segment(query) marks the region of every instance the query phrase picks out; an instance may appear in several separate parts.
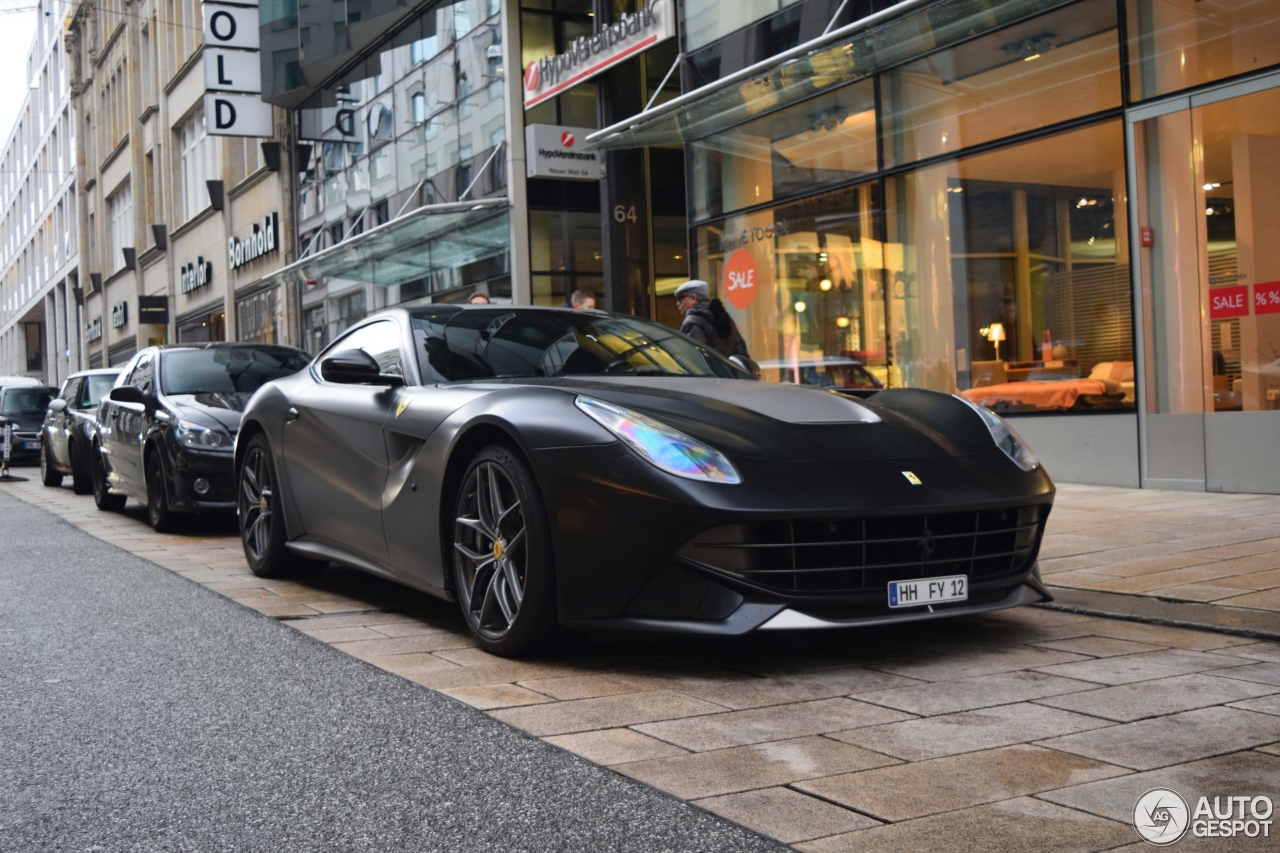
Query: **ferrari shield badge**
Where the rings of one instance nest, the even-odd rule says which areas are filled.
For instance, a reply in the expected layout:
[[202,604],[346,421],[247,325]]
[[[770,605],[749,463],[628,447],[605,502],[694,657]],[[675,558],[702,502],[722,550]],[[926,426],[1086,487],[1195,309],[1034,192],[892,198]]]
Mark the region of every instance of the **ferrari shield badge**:
[[413,398],[410,396],[406,395],[398,402],[395,413],[395,417],[399,418],[404,411],[408,408],[411,403]]
[[922,485],[922,482],[917,475],[910,471],[903,471],[902,473],[911,485]]

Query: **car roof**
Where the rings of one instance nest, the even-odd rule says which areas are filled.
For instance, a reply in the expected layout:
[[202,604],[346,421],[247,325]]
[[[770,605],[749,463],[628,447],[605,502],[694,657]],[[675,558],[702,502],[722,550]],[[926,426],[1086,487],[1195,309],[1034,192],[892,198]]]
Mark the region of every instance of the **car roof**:
[[0,387],[0,396],[11,391],[29,391],[33,390],[40,391],[48,391],[56,394],[58,389],[54,387],[37,384],[35,385],[12,385]]
[[69,379],[81,378],[86,376],[103,375],[118,375],[122,370],[122,366],[114,367],[92,369],[76,372],[65,378]]

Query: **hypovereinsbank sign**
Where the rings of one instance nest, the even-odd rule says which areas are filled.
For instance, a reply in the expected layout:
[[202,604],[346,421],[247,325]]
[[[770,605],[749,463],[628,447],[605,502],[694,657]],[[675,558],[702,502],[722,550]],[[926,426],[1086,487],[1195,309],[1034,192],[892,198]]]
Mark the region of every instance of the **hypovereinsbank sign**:
[[624,14],[614,23],[603,27],[593,35],[579,37],[563,53],[530,62],[524,70],[524,105],[526,109],[537,105],[675,35],[676,31],[673,0],[653,0],[635,13]]

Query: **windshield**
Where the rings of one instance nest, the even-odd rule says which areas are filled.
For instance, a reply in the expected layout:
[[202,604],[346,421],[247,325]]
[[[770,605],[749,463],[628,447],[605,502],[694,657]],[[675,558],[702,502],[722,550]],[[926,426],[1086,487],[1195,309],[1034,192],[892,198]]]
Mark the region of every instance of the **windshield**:
[[267,382],[293,374],[306,367],[311,358],[304,352],[285,347],[271,346],[228,346],[166,352],[162,358],[162,390],[168,395],[211,393],[251,393]]
[[550,377],[580,375],[662,375],[753,379],[719,354],[660,324],[638,318],[567,311],[524,310],[507,308],[463,309],[450,305],[412,313],[415,343],[425,381],[454,381],[500,377]]
[[33,388],[8,388],[3,395],[3,403],[0,407],[0,413],[7,415],[30,414],[44,413],[50,402],[56,394],[56,390],[51,388],[35,387]]

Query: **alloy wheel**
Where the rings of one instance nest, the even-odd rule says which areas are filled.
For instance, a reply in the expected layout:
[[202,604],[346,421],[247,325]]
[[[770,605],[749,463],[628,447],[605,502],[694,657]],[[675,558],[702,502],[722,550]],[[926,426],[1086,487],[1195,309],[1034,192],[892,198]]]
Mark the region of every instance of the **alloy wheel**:
[[242,540],[251,560],[260,561],[264,559],[271,540],[273,521],[271,468],[270,461],[262,448],[254,446],[250,449],[242,467],[239,497],[239,510]]
[[454,531],[455,574],[460,602],[473,631],[489,640],[497,640],[507,635],[516,621],[524,597],[528,565],[525,518],[514,482],[500,464],[485,460],[471,471],[461,491]]

